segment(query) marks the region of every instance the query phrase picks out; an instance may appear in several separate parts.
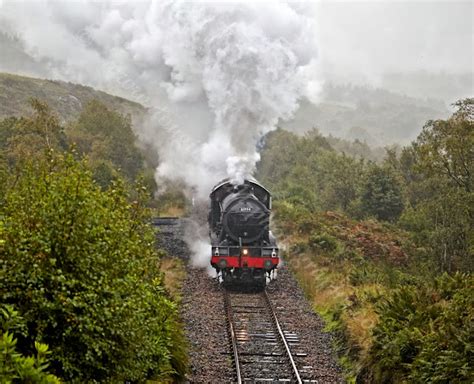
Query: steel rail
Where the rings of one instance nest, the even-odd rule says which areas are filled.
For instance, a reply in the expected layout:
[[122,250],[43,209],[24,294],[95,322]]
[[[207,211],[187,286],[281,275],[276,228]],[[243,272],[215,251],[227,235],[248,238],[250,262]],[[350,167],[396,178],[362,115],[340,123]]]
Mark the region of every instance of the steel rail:
[[280,338],[285,348],[287,353],[287,357],[288,357],[293,369],[293,372],[298,384],[302,384],[303,382],[301,378],[298,370],[295,363],[290,349],[278,320],[266,290],[264,290],[263,295],[270,311],[272,315],[273,320],[276,327],[280,336]]
[[230,337],[233,351],[235,368],[236,368],[237,384],[242,384],[242,379],[240,369],[240,364],[236,338],[235,333],[233,321],[233,317],[229,295],[224,289],[224,296],[227,318],[228,320]]

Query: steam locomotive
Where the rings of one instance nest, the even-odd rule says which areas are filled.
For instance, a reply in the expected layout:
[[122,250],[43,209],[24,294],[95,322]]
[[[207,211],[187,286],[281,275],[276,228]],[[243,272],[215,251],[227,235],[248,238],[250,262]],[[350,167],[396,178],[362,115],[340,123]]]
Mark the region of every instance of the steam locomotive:
[[271,196],[268,190],[261,185],[255,180],[247,179],[241,184],[235,185],[229,179],[225,179],[215,186],[210,195],[210,209],[208,218],[212,252],[211,264],[225,283],[238,282],[250,282],[256,285],[266,285],[266,277],[273,278],[279,261],[278,248],[276,240],[269,229],[271,206]]

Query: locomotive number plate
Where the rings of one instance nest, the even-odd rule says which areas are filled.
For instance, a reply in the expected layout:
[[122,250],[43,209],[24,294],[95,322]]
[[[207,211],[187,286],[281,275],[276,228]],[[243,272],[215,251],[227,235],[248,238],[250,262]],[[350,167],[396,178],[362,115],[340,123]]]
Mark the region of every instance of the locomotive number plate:
[[249,212],[253,209],[250,207],[241,207],[240,210],[242,212]]

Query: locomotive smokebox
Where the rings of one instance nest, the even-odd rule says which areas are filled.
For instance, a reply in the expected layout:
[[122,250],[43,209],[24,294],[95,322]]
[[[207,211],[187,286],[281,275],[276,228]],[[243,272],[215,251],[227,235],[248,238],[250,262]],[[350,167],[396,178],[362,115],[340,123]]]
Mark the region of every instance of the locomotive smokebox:
[[258,200],[255,195],[246,190],[242,190],[226,196],[222,202],[222,223],[225,235],[229,238],[238,243],[244,244],[248,244],[268,238],[270,212],[264,204]]

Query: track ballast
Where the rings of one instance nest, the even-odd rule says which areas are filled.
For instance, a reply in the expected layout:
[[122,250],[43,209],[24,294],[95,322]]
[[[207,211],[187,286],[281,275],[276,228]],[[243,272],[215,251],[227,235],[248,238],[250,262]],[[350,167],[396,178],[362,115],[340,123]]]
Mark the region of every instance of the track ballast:
[[266,383],[271,382],[304,383],[317,383],[317,380],[311,380],[311,366],[304,366],[304,359],[307,355],[302,346],[297,335],[291,331],[282,329],[267,292],[263,290],[256,292],[240,292],[226,289],[223,293],[228,325],[228,330],[237,383]]

